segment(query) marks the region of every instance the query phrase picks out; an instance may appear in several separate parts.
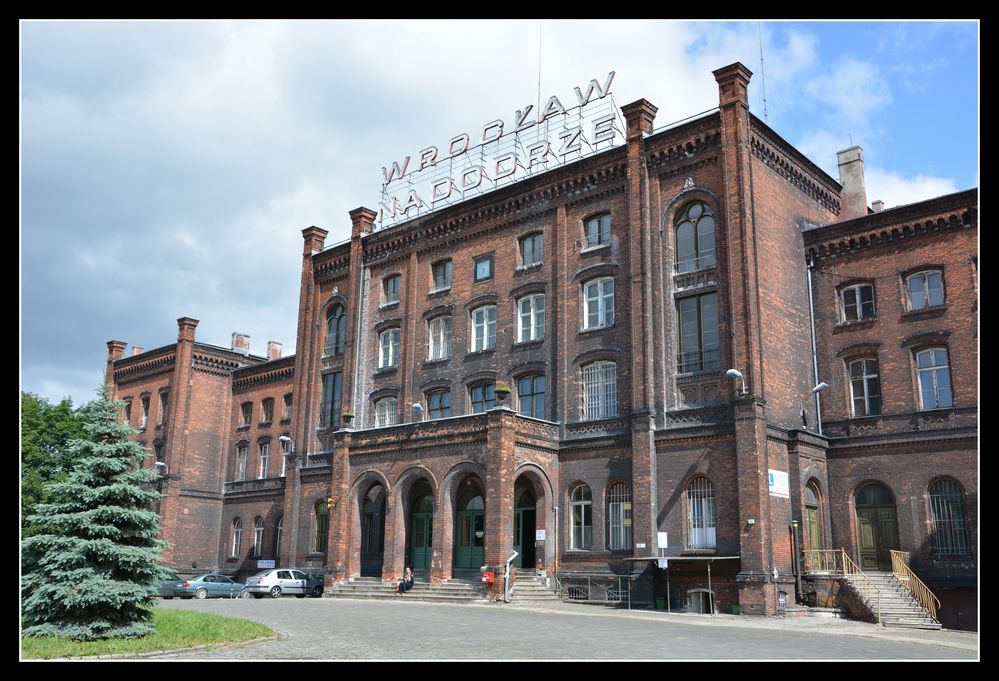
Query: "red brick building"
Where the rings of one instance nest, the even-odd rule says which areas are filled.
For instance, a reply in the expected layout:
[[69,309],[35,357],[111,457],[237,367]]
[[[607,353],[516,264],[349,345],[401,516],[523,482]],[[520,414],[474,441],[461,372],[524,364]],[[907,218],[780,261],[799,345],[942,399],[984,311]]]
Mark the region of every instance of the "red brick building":
[[175,546],[167,561],[182,571],[195,563],[246,576],[263,560],[325,570],[331,584],[365,575],[395,580],[409,564],[438,582],[508,560],[567,579],[582,575],[630,577],[635,600],[669,597],[673,606],[770,615],[809,591],[794,576],[807,577],[820,552],[839,549],[877,570],[891,547],[911,552],[911,566],[937,589],[955,594],[964,627],[975,617],[977,462],[977,191],[874,213],[867,208],[859,148],[841,153],[841,185],[748,112],[749,70],[736,63],[715,72],[720,98],[718,111],[656,131],[656,107],[643,99],[623,107],[625,144],[385,229],[375,229],[376,212],[362,207],[351,212],[351,241],[326,248],[326,229],[305,228],[296,355],[259,358],[194,342],[195,320],[181,319],[178,344],[122,360],[125,343],[110,341],[109,374],[119,397],[136,400],[170,391],[175,424],[164,433],[164,534]]

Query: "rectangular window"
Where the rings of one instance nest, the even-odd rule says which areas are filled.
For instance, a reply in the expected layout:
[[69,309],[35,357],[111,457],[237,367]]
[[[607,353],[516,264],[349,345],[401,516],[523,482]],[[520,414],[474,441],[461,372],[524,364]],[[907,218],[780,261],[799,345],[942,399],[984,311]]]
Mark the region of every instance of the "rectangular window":
[[518,321],[518,342],[541,340],[544,335],[545,309],[545,294],[536,294],[519,299],[518,306],[519,310]]
[[631,548],[632,508],[630,491],[625,483],[616,483],[611,488],[608,495],[608,549],[613,550],[625,550]]
[[248,447],[241,447],[238,451],[237,475],[236,479],[241,481],[246,479],[248,452]]
[[160,394],[160,415],[159,426],[163,426],[166,425],[168,416],[169,394],[165,392]]
[[858,359],[849,364],[854,416],[872,416],[881,414],[881,402],[880,385],[877,359]]
[[157,444],[154,446],[155,460],[157,462],[161,462],[161,463],[165,461],[164,446],[163,444]]
[[583,393],[582,420],[592,420],[612,417],[617,415],[616,392],[616,364],[612,362],[596,362],[583,368]]
[[142,408],[140,423],[140,428],[143,429],[147,428],[149,409],[149,397],[147,396],[141,398],[141,410]]
[[519,414],[540,419],[546,418],[545,405],[545,375],[522,377],[518,381],[518,394]]
[[430,393],[427,397],[428,413],[429,420],[450,417],[452,404],[452,395],[450,391],[438,391]]
[[587,220],[585,227],[587,247],[593,247],[610,243],[611,229],[611,223],[610,214],[602,214],[604,215],[595,216]]
[[397,398],[385,398],[378,401],[375,406],[376,427],[390,426],[396,424],[398,420],[397,407]]
[[875,318],[875,310],[873,284],[862,284],[845,288],[841,291],[844,321],[857,321]]
[[685,373],[718,369],[720,365],[720,343],[717,308],[717,292],[678,300],[679,333],[678,372]]
[[252,417],[252,402],[245,402],[241,404],[241,413],[242,417],[241,426],[246,426],[250,425]]
[[448,260],[436,263],[432,266],[433,286],[433,290],[441,290],[450,288],[452,281],[452,260]]
[[328,428],[336,428],[340,427],[343,372],[335,372],[323,375],[323,398],[321,410],[321,427]]
[[292,402],[292,394],[289,393],[284,396],[283,401],[283,413],[282,420],[291,420]]
[[472,351],[476,352],[495,348],[496,324],[496,306],[484,306],[476,309],[472,313]]
[[391,329],[383,332],[380,336],[380,355],[379,368],[388,368],[397,366],[399,361],[400,340],[401,334],[400,329]]
[[529,235],[521,238],[519,244],[521,266],[525,267],[536,264],[541,263],[543,259],[543,249],[544,239],[542,233]]
[[[280,472],[280,477],[285,477],[286,475],[287,456],[291,451],[291,442],[281,442],[281,451],[282,449]],[[280,530],[280,523],[279,525],[279,532]]]
[[270,447],[269,443],[260,444],[260,453],[259,462],[258,479],[262,479],[268,477],[270,456]]
[[482,413],[495,407],[495,383],[483,384],[471,387],[470,394],[473,413]]
[[585,312],[584,320],[585,324],[583,328],[588,329],[598,328],[612,325],[614,321],[614,279],[609,277],[587,282],[584,286]]
[[489,280],[493,278],[493,256],[486,256],[475,259],[474,264],[474,281],[479,282]]
[[923,308],[944,305],[944,295],[942,281],[942,273],[938,271],[928,271],[914,274],[906,277],[906,285],[909,302],[909,309],[915,311]]
[[428,332],[429,336],[428,345],[428,361],[434,361],[448,358],[451,354],[452,328],[452,317],[443,316],[432,319],[428,324]]
[[262,423],[268,423],[272,422],[273,418],[274,402],[273,398],[267,398],[262,401]]
[[124,421],[126,424],[130,423],[131,417],[131,410],[132,404],[131,400],[125,402],[124,411]]
[[401,282],[401,275],[395,275],[385,279],[383,282],[383,304],[397,303],[399,301]]
[[920,394],[921,409],[926,410],[953,407],[953,402],[950,380],[949,364],[947,350],[943,348],[923,350],[916,355]]

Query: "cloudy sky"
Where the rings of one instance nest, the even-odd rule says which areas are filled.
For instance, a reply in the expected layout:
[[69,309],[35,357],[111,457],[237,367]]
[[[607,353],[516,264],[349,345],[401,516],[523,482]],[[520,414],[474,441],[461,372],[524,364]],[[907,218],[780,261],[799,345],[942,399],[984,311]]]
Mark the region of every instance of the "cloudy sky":
[[718,106],[712,70],[739,60],[754,72],[750,93],[753,112],[762,118],[765,75],[767,123],[835,178],[835,152],[856,143],[865,149],[869,201],[880,197],[889,207],[978,186],[979,26],[975,23],[702,23],[647,21],[493,21],[167,22],[25,22],[20,24],[20,156],[21,388],[56,400],[70,395],[76,405],[90,400],[103,377],[107,340],[116,339],[150,349],[176,341],[178,316],[198,318],[198,340],[227,347],[234,329],[251,335],[251,352],[263,355],[269,339],[294,353],[302,228],[313,224],[331,231],[326,244],[349,238],[349,209],[378,206],[382,166],[454,137],[534,103],[539,96],[574,100],[573,88],[616,71],[612,92],[618,107],[643,97],[659,107],[657,127]]

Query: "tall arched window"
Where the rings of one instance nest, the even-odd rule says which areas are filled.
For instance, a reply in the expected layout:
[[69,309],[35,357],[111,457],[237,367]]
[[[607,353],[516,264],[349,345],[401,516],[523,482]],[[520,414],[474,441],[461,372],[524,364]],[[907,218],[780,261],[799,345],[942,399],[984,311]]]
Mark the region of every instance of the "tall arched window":
[[678,273],[690,272],[715,265],[715,222],[709,205],[703,202],[695,202],[683,207],[675,221],[676,251],[676,268]]
[[240,556],[242,532],[242,523],[240,518],[235,518],[232,524],[232,529],[231,556]]
[[696,477],[689,484],[687,488],[688,534],[688,548],[695,549],[714,549],[716,545],[716,525],[715,502],[713,488],[709,480],[705,477]]
[[930,501],[933,525],[933,552],[937,554],[958,555],[970,553],[970,544],[964,508],[964,493],[958,482],[948,477],[935,481],[930,487]]
[[256,517],[254,524],[254,541],[252,549],[252,557],[260,557],[262,552],[264,525],[263,517]]
[[584,484],[576,487],[571,494],[572,522],[572,549],[585,550],[590,550],[592,546],[592,495],[589,487]]
[[325,342],[325,354],[326,356],[343,354],[345,344],[346,322],[344,307],[339,304],[331,306],[327,314]]
[[315,533],[313,545],[313,552],[325,553],[327,549],[327,543],[329,520],[329,509],[325,499],[318,500],[314,506],[315,524]]
[[626,483],[618,482],[611,486],[608,492],[608,549],[613,550],[622,550],[629,549],[631,545],[632,527],[632,509],[630,489]]
[[926,410],[953,407],[953,398],[951,388],[948,353],[947,348],[934,348],[917,352],[916,361],[919,384],[921,409]]
[[804,524],[806,549],[813,551],[822,550],[820,512],[820,500],[819,491],[815,483],[811,482],[806,487],[804,491],[805,511]]

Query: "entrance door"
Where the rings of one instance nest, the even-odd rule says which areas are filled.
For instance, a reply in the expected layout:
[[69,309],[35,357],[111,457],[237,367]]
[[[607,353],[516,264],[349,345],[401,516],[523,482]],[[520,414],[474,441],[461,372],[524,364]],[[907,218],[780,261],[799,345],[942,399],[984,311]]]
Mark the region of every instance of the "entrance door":
[[476,490],[466,493],[465,497],[459,500],[458,511],[456,515],[455,568],[478,568],[484,563],[484,503],[482,498]]
[[513,565],[518,568],[533,568],[536,560],[535,554],[536,502],[533,494],[530,489],[524,488],[519,491],[515,510],[514,529],[514,549],[519,554],[515,559]]
[[885,487],[877,484],[868,484],[858,492],[856,508],[858,527],[858,537],[860,564],[861,569],[886,571],[891,569],[890,550],[897,550],[899,546],[896,510],[891,494]]
[[433,496],[425,493],[414,502],[410,528],[410,564],[413,569],[429,568],[431,564],[433,527]]

